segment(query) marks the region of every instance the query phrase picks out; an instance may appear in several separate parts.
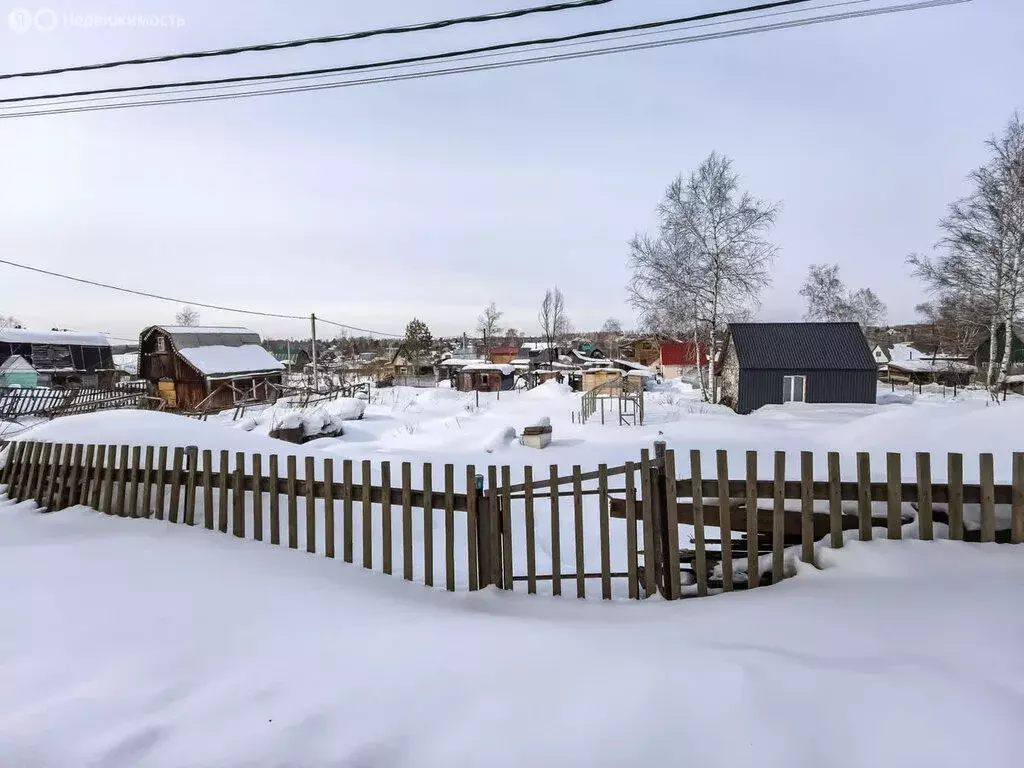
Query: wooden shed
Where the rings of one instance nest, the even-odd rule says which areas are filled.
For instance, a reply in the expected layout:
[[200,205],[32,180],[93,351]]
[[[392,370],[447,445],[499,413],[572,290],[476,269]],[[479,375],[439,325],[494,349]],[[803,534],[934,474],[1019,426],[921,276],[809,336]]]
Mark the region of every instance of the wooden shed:
[[139,377],[147,381],[149,394],[163,398],[167,408],[173,410],[216,410],[247,402],[271,402],[277,399],[285,366],[262,347],[259,334],[244,328],[151,326],[141,332],[139,347]]
[[622,378],[624,373],[621,369],[610,367],[593,368],[584,369],[582,373],[582,391],[587,392],[610,381]]
[[32,366],[20,355],[13,355],[0,365],[0,387],[34,388],[38,386],[38,374]]
[[515,369],[512,365],[484,364],[471,364],[461,368],[456,377],[456,386],[459,391],[472,391],[487,392],[508,391],[514,389],[515,379]]
[[15,355],[22,357],[37,373],[39,386],[58,388],[65,387],[112,388],[115,380],[115,370],[110,343],[106,337],[100,334],[53,330],[41,331],[19,328],[0,329],[0,365]]

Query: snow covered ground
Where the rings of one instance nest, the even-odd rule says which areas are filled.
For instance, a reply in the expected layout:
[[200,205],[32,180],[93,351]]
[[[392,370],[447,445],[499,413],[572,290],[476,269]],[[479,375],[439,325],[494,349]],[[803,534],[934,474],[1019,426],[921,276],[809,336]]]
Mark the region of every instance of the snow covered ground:
[[448,595],[298,552],[162,522],[109,518],[79,507],[51,515],[0,502],[0,675],[0,763],[18,767],[116,766],[386,766],[390,767],[683,765],[833,768],[984,765],[990,768],[1019,765],[1019,731],[1024,712],[1024,552],[1021,547],[918,541],[854,543],[840,551],[822,550],[822,570],[807,569],[777,587],[683,602],[603,603],[488,592]]

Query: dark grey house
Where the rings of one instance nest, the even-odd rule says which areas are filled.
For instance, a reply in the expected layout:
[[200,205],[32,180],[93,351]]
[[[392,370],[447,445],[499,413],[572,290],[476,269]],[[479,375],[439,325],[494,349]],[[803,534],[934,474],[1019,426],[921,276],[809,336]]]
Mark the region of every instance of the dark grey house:
[[734,323],[729,326],[724,346],[716,367],[722,402],[743,415],[764,405],[788,402],[827,403],[876,403],[877,366],[861,328],[857,323],[802,322],[798,323]]

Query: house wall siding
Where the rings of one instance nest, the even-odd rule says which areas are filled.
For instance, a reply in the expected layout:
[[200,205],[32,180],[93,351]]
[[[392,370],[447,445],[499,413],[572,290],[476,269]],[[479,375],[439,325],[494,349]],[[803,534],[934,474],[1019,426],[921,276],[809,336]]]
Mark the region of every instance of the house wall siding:
[[834,370],[822,371],[793,369],[789,370],[740,370],[739,375],[739,395],[736,410],[743,415],[768,404],[783,404],[783,377],[791,375],[802,375],[806,377],[806,403],[875,403],[877,395],[877,377],[875,372],[859,370],[848,371]]

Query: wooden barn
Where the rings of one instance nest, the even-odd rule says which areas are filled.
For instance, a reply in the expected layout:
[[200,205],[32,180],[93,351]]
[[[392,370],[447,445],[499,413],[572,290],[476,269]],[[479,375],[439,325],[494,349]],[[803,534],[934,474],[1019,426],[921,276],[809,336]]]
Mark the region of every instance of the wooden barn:
[[467,392],[472,391],[487,392],[508,391],[514,389],[515,379],[515,370],[512,365],[484,364],[470,364],[461,368],[456,375],[456,386],[458,390]]
[[52,330],[48,331],[37,331],[20,328],[5,328],[0,331],[0,365],[17,354],[37,372],[38,386],[57,388],[112,388],[115,380],[115,370],[110,343],[105,336],[99,334]]
[[285,366],[262,347],[259,335],[251,330],[240,328],[151,326],[141,332],[139,347],[139,377],[147,381],[149,394],[163,398],[169,410],[198,410],[209,411],[228,408],[240,403],[275,401]]

